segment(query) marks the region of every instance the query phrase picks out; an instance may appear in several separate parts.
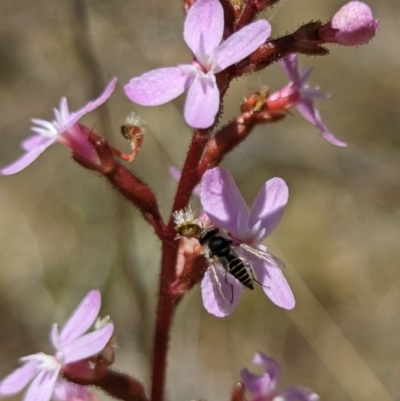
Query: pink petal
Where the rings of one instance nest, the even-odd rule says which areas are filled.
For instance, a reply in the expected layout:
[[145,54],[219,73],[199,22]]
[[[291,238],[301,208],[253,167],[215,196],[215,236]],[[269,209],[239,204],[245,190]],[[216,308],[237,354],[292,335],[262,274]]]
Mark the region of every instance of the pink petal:
[[254,357],[253,360],[253,364],[259,365],[263,365],[264,370],[270,379],[271,383],[271,389],[275,389],[280,377],[280,367],[277,361],[274,360],[274,359],[267,356],[261,352],[257,352]]
[[261,222],[261,226],[265,231],[263,238],[265,238],[275,229],[281,218],[288,200],[288,188],[284,180],[280,178],[274,178],[267,181],[261,188],[256,197],[251,209],[249,223],[250,226],[254,226],[259,220]]
[[276,305],[289,310],[294,308],[295,304],[295,299],[290,287],[285,278],[280,268],[272,261],[268,263],[248,254],[247,259],[251,261],[253,269],[258,279],[263,286],[263,290],[270,300]]
[[239,239],[239,231],[237,225],[237,215],[242,216],[243,221],[248,222],[249,214],[247,206],[236,185],[232,177],[228,171],[221,167],[215,167],[204,174],[201,182],[200,199],[204,211],[214,223],[228,231],[234,237]]
[[261,352],[258,352],[253,359],[253,363],[256,365],[264,365],[264,369],[265,373],[261,375],[257,375],[254,373],[250,372],[246,369],[243,369],[240,373],[243,382],[247,389],[252,393],[259,396],[267,396],[273,393],[278,382],[280,374],[280,368],[278,363],[273,359],[268,357]]
[[322,121],[319,111],[314,107],[314,103],[308,99],[303,99],[297,106],[299,113],[308,121],[317,127],[320,132],[325,139],[332,144],[336,146],[342,147],[346,147],[347,145],[346,143],[339,140],[330,132],[326,126]]
[[100,164],[100,161],[92,143],[91,144],[86,135],[82,131],[82,126],[79,124],[75,124],[65,131],[63,135],[58,137],[58,141],[64,145],[70,148],[73,152],[78,154],[88,161],[92,162],[94,164]]
[[4,396],[11,395],[15,394],[19,392],[32,380],[36,373],[37,369],[38,361],[31,360],[27,362],[3,379],[0,383],[0,396]]
[[[183,66],[164,68],[153,70],[138,77],[132,78],[128,84],[124,88],[126,96],[133,102],[146,106],[154,106],[163,104],[177,97],[185,91],[191,83],[195,75],[195,69],[188,65],[187,66]],[[193,74],[189,74],[191,70]]]
[[53,324],[52,326],[50,335],[51,341],[55,349],[62,352],[62,344],[61,342],[57,324]]
[[64,364],[67,364],[81,360],[97,354],[103,349],[112,336],[114,328],[114,324],[110,323],[104,327],[98,330],[91,332],[76,339],[66,344],[63,344],[63,347],[65,355]]
[[189,126],[196,128],[207,128],[213,125],[217,113],[219,109],[220,99],[220,95],[215,80],[215,76],[207,76],[200,72],[193,81],[189,88],[184,109],[184,114],[185,120]]
[[319,401],[320,397],[315,393],[309,389],[305,387],[301,386],[294,386],[288,388],[277,395],[277,398],[281,398],[286,401]]
[[[301,87],[303,82],[301,81],[298,70],[298,55],[296,54],[291,54],[279,60],[278,62],[288,77],[290,81],[291,81],[297,86]],[[311,69],[309,73],[310,75],[311,71]]]
[[208,312],[218,317],[224,317],[230,314],[236,307],[240,300],[244,286],[240,283],[221,266],[217,265],[213,265],[213,267],[207,270],[201,284],[202,297],[204,306]]
[[181,177],[181,170],[174,166],[170,166],[169,171],[170,174],[176,182],[180,182],[179,181]]
[[260,375],[255,374],[251,372],[247,368],[242,369],[240,373],[241,379],[247,390],[256,395],[263,396],[267,396],[274,389],[271,385],[271,381],[270,377],[266,374]]
[[93,401],[97,400],[91,392],[88,387],[75,384],[76,383],[69,382],[65,380],[59,379],[56,384],[54,391],[53,398],[58,401]]
[[220,43],[222,38],[224,26],[224,18],[222,6],[218,0],[197,0],[190,8],[185,21],[183,37],[185,41],[194,54],[198,62],[199,62],[206,68],[208,57],[212,52]]
[[212,57],[212,61],[213,65],[212,70],[215,74],[242,60],[255,51],[261,45],[265,43],[271,32],[271,25],[265,20],[259,20],[248,25],[233,34],[216,49]]
[[76,339],[86,332],[92,325],[96,319],[99,313],[101,305],[101,295],[99,290],[93,290],[88,293],[75,310],[61,331],[60,337],[62,344]]
[[[299,79],[299,86],[302,87],[308,80],[312,73],[313,69],[313,67],[311,67],[306,70],[302,70],[298,71]],[[327,95],[319,92],[318,89],[313,89],[307,88],[307,92],[312,90],[313,92],[312,97],[317,97],[324,98],[329,96]]]
[[0,174],[5,175],[9,175],[14,174],[19,172],[29,165],[35,160],[37,159],[39,155],[45,151],[49,146],[56,142],[57,138],[45,138],[45,141],[38,146],[30,150],[14,162],[0,170]]
[[[81,109],[75,112],[70,114],[69,118],[63,125],[62,130],[58,133],[60,134],[65,131],[69,128],[85,115],[102,105],[111,96],[115,89],[118,80],[115,76],[109,83],[103,93],[96,99],[88,103]],[[65,106],[62,107],[65,108]]]
[[29,151],[41,145],[50,139],[39,134],[35,134],[35,135],[30,136],[22,141],[20,145],[25,151]]
[[59,372],[59,370],[41,370],[32,382],[27,391],[24,398],[24,401],[49,401],[51,398]]

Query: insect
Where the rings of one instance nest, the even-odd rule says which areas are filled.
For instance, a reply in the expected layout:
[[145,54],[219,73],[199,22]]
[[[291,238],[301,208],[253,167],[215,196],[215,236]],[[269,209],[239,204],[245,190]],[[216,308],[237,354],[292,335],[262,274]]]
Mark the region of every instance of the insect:
[[[214,289],[219,291],[227,303],[233,303],[233,284],[228,281],[228,273],[235,278],[245,287],[252,290],[254,289],[254,281],[266,288],[267,286],[258,281],[254,276],[250,263],[246,261],[246,257],[238,254],[237,250],[241,249],[257,258],[268,263],[272,266],[280,268],[284,267],[283,262],[266,251],[255,248],[245,243],[237,242],[227,236],[218,228],[214,226],[210,226],[204,227],[201,221],[194,218],[194,214],[189,206],[188,208],[174,213],[175,227],[179,237],[194,237],[198,239],[200,244],[204,248],[204,253],[209,263],[209,267],[212,271],[214,275],[214,279],[213,283],[220,287]],[[223,294],[222,284],[218,278],[215,267],[216,264],[221,265],[226,272],[225,281],[231,288],[231,297],[230,301],[226,300]]]
[[219,229],[215,227],[210,227],[203,230],[200,235],[199,240],[200,244],[205,248],[207,257],[210,261],[217,260],[225,269],[228,272],[238,280],[246,287],[252,290],[254,289],[253,282],[254,277],[250,273],[249,267],[245,265],[244,261],[233,251],[232,246],[233,242],[222,236]]
[[220,293],[227,303],[233,303],[233,285],[225,278],[226,283],[231,286],[231,299],[228,301],[224,296],[221,284],[219,281],[213,265],[215,263],[219,263],[224,268],[226,272],[230,274],[248,289],[253,290],[254,286],[253,282],[257,283],[263,287],[267,287],[255,278],[250,264],[245,261],[242,257],[238,255],[235,248],[240,248],[253,255],[257,258],[269,262],[274,262],[270,265],[280,268],[284,267],[283,262],[274,256],[267,252],[259,249],[254,248],[248,244],[236,242],[225,237],[217,227],[212,226],[202,229],[199,236],[199,241],[205,251],[205,255],[209,261],[210,265],[213,271],[216,284]]

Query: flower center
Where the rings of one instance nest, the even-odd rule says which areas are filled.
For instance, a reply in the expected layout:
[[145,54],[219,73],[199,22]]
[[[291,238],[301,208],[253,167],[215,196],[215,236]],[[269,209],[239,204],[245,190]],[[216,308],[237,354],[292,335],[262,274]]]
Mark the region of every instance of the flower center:
[[189,64],[196,69],[198,71],[202,73],[206,74],[208,73],[210,68],[208,68],[204,66],[199,62],[196,60],[193,61]]

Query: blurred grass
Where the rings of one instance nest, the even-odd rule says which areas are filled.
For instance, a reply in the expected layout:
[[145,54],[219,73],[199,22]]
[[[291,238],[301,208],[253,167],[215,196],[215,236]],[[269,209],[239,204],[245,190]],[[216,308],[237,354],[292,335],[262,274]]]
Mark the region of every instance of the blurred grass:
[[[260,187],[269,177],[282,176],[290,187],[290,201],[282,221],[266,245],[288,263],[287,276],[294,289],[298,306],[292,313],[277,309],[258,290],[248,294],[233,315],[220,321],[204,312],[198,288],[188,295],[178,310],[172,338],[168,386],[170,399],[226,399],[241,367],[249,365],[257,349],[277,358],[283,366],[283,385],[302,383],[319,393],[323,400],[338,401],[400,400],[400,322],[398,308],[400,297],[399,245],[400,216],[399,55],[397,39],[400,10],[396,0],[368,2],[381,22],[377,37],[368,45],[356,49],[331,46],[331,56],[317,59],[301,57],[301,64],[315,67],[311,81],[333,96],[317,104],[327,125],[341,139],[350,143],[347,149],[334,148],[296,114],[279,124],[261,127],[223,163],[232,171],[249,205]],[[56,145],[22,173],[1,179],[0,187],[0,311],[2,318],[0,334],[0,376],[4,376],[16,366],[18,357],[41,350],[50,352],[48,334],[51,322],[62,322],[90,288],[102,288],[105,314],[113,316],[120,346],[116,366],[148,382],[148,366],[159,257],[157,240],[136,211],[118,197],[103,180],[71,162],[67,150]],[[168,174],[168,165],[181,166],[191,134],[181,119],[183,98],[153,109],[133,105],[123,96],[122,87],[131,77],[153,68],[189,61],[191,56],[182,39],[182,15],[180,1],[56,1],[3,0],[0,5],[0,129],[1,134],[0,165],[5,165],[20,155],[19,142],[28,135],[30,117],[52,119],[51,110],[63,95],[68,98],[73,111],[102,91],[97,84],[117,74],[120,87],[107,104],[83,120],[123,150],[127,145],[119,134],[119,127],[130,110],[137,110],[149,122],[143,150],[131,168],[157,191],[163,213],[168,214],[176,185]],[[286,0],[266,14],[272,23],[274,35],[283,34],[312,19],[327,20],[343,3],[338,1]],[[277,65],[266,71],[233,83],[225,103],[225,121],[234,116],[242,97],[261,82],[276,90],[286,81]]]

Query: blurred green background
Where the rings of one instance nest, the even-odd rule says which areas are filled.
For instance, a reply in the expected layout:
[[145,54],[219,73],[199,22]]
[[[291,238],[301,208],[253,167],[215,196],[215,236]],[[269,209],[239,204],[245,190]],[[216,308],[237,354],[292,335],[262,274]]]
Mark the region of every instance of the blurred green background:
[[[246,293],[236,312],[222,320],[205,313],[198,288],[192,291],[179,307],[173,331],[169,361],[168,400],[226,400],[242,366],[250,367],[254,353],[259,350],[277,359],[282,365],[282,385],[304,384],[329,401],[387,401],[400,399],[400,234],[400,97],[399,0],[369,1],[381,27],[372,43],[356,49],[331,46],[331,55],[321,58],[300,57],[300,64],[315,68],[310,82],[333,96],[317,103],[326,124],[338,138],[349,143],[346,149],[332,147],[296,112],[278,124],[260,127],[222,164],[232,172],[249,205],[263,182],[274,176],[284,177],[290,188],[290,200],[282,221],[265,245],[287,263],[286,275],[297,298],[297,307],[291,312],[281,310],[266,299],[261,289]],[[116,194],[104,180],[71,161],[69,150],[55,145],[22,173],[0,179],[0,378],[15,369],[18,357],[39,351],[50,352],[49,333],[51,322],[63,322],[90,288],[100,288],[103,295],[103,314],[110,314],[115,323],[119,346],[115,367],[132,373],[149,385],[149,362],[161,245],[136,211]],[[191,56],[182,39],[183,14],[180,1],[32,0],[2,0],[0,4],[0,165],[6,165],[22,154],[18,143],[29,135],[30,117],[52,119],[51,108],[57,106],[61,96],[66,96],[73,111],[98,95],[112,76],[119,76],[119,87],[107,104],[84,118],[83,122],[124,151],[130,150],[118,130],[128,113],[134,109],[147,121],[148,127],[143,148],[131,168],[157,191],[164,216],[168,216],[176,185],[167,172],[170,165],[181,167],[191,135],[181,116],[184,97],[154,109],[135,106],[126,99],[121,88],[132,77],[151,69],[191,61]],[[328,20],[344,2],[335,0],[284,0],[264,15],[271,20],[274,36],[284,34],[311,20]],[[228,91],[223,122],[235,116],[240,100],[263,83],[276,90],[286,83],[282,71],[276,65],[261,73],[235,82]]]

